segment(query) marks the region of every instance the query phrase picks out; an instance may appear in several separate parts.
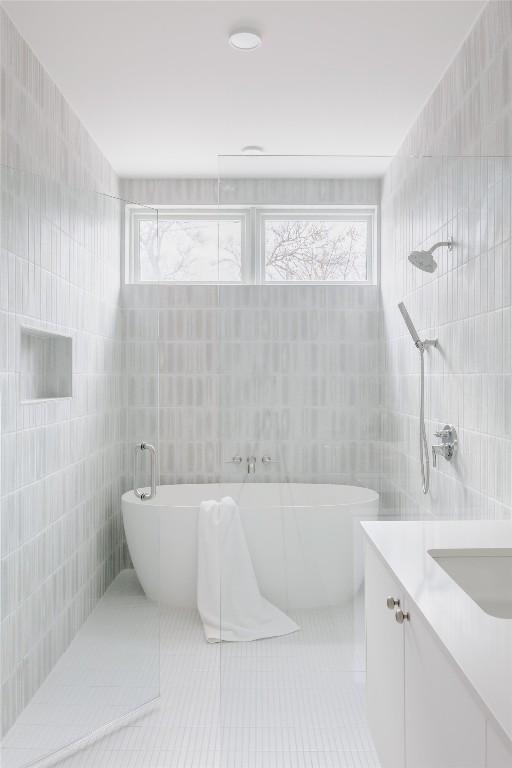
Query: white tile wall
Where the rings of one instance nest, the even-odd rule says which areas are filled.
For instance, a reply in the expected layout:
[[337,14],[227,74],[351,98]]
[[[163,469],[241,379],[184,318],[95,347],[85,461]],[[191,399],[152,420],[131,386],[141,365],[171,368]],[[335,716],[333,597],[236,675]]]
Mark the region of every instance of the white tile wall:
[[[383,337],[387,348],[383,376],[383,412],[382,435],[386,473],[395,491],[395,504],[402,514],[442,517],[511,517],[512,507],[512,332],[511,233],[512,207],[512,2],[490,2],[405,141],[384,182],[382,208],[383,239],[382,260]],[[429,351],[427,358],[427,411],[429,442],[434,442],[433,432],[447,421],[457,426],[461,448],[452,465],[442,460],[432,474],[431,495],[422,497],[418,458],[418,413],[419,359],[395,305],[403,298],[422,335],[439,336],[440,350]],[[429,245],[452,234],[457,244],[453,254],[439,250],[439,268],[432,276],[417,270],[406,261],[410,250]],[[413,159],[425,153],[431,158]]]
[[[162,482],[208,482],[245,477],[245,467],[223,463],[234,455],[269,455],[280,461],[265,472],[259,462],[257,479],[329,482],[355,481],[375,488],[380,482],[378,346],[379,294],[377,286],[348,287],[338,286],[127,286],[123,287],[127,335],[127,381],[130,394],[127,435],[128,444],[155,438],[160,429],[160,469]],[[222,203],[376,204],[381,194],[379,181],[330,180],[222,179]],[[152,204],[215,204],[218,200],[217,180],[122,180],[122,196]],[[158,387],[160,407],[157,414],[154,405]],[[158,364],[159,376],[153,374]]]
[[[115,194],[118,186],[112,170],[1,8],[0,9],[2,88],[0,306],[1,486],[1,641],[2,731],[9,727],[52,668],[119,569],[122,533],[120,506],[124,430],[123,345],[119,305],[120,269],[120,204],[97,191]],[[25,366],[20,354],[21,324],[73,337],[73,397],[22,404]]]

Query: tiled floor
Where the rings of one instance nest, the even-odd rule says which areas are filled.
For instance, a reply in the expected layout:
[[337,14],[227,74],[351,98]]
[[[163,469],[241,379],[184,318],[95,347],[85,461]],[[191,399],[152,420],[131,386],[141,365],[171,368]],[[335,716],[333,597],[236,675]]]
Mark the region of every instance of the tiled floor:
[[[345,610],[329,609],[294,616],[302,631],[285,637],[248,643],[207,645],[195,610],[163,610],[160,619],[160,656],[161,698],[152,711],[59,763],[64,768],[379,768],[365,718],[361,605],[357,601]],[[155,611],[140,594],[132,572],[123,572],[106,596],[74,643],[8,736],[7,746],[25,746],[7,753],[6,768],[22,765],[21,757],[36,757],[33,747],[29,756],[27,741],[37,738],[38,749],[56,739],[62,723],[68,729],[85,730],[150,698],[155,691],[158,654],[155,644]],[[40,705],[50,700],[50,708]]]

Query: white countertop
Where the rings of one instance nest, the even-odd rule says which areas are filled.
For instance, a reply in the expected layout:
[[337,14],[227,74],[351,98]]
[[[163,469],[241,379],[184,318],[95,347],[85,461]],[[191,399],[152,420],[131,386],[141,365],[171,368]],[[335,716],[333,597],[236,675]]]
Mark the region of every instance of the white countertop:
[[394,522],[363,522],[362,526],[368,538],[383,558],[462,671],[488,711],[512,742],[512,620],[493,617],[482,610],[428,553],[429,549],[496,548],[512,548],[512,521],[460,521]]

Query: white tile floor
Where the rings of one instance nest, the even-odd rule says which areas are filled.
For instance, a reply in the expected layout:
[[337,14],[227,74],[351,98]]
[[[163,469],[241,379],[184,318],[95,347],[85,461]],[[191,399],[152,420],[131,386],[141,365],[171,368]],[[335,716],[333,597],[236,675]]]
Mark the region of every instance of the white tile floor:
[[294,616],[302,631],[285,637],[248,643],[207,645],[198,616],[194,610],[167,610],[161,612],[159,649],[156,611],[141,594],[133,572],[126,571],[115,581],[73,644],[5,739],[4,768],[17,768],[64,743],[150,699],[155,693],[160,657],[161,698],[153,710],[58,763],[63,768],[378,768],[378,762],[367,726],[364,707],[362,611],[359,600],[344,610],[334,608]]

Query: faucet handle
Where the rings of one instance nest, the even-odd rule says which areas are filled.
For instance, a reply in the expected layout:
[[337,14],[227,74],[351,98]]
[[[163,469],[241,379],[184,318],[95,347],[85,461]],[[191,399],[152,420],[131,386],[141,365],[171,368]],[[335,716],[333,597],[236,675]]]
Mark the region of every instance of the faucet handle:
[[279,460],[275,460],[270,457],[271,456],[265,455],[264,455],[261,460],[264,465],[267,465],[271,463],[279,463]]
[[241,456],[237,455],[236,455],[229,459],[224,462],[225,463],[229,464],[231,463],[237,465],[241,464],[243,460]]
[[449,424],[445,424],[442,429],[435,432],[435,436],[442,439],[443,443],[457,443],[457,434],[456,430],[454,426]]

